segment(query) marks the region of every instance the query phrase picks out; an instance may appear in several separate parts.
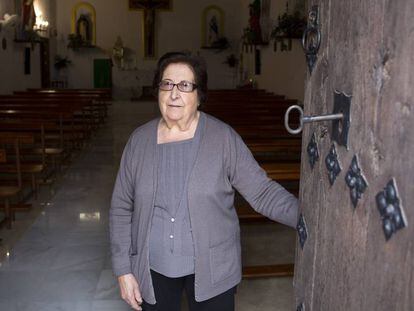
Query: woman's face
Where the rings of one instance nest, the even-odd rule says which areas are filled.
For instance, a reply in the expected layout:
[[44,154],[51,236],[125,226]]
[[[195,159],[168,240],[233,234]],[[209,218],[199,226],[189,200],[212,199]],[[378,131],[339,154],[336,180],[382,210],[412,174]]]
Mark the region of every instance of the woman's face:
[[[198,105],[198,98],[197,89],[195,89],[191,92],[181,92],[175,85],[171,91],[164,91],[159,89],[158,96],[159,105],[161,113],[164,119],[168,121],[178,121],[182,120],[185,121],[190,119],[196,113]],[[168,80],[175,84],[184,81],[195,83],[195,78],[193,72],[189,66],[183,63],[172,63],[165,68],[161,80]]]

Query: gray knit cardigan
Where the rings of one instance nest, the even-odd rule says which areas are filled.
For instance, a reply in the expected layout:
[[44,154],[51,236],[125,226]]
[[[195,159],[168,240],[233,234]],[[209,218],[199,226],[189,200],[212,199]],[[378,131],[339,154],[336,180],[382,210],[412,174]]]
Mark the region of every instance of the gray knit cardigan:
[[[209,115],[205,114],[205,122],[200,134],[201,138],[194,165],[191,169],[188,187],[188,206],[193,233],[195,256],[195,301],[204,301],[222,293],[238,284],[241,280],[241,254],[239,221],[234,206],[235,189],[244,197],[255,210],[271,219],[295,228],[297,220],[298,200],[277,183],[268,178],[265,172],[257,163],[240,137],[231,127]],[[157,163],[156,158],[157,128],[159,119],[155,119],[136,129],[132,134],[124,150],[112,197],[110,212],[110,234],[113,270],[116,276],[133,273],[139,284],[143,299],[152,305],[156,303],[149,267],[149,234],[157,182]]]

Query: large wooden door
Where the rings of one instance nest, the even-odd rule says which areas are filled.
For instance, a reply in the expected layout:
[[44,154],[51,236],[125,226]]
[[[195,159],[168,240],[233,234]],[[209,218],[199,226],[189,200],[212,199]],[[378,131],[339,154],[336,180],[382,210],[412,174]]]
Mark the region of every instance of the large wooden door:
[[[351,119],[348,140],[348,147],[342,146],[333,140],[331,121],[305,124],[303,134],[300,195],[301,231],[304,244],[297,243],[294,285],[297,310],[332,311],[347,310],[414,310],[414,60],[414,0],[328,0],[324,1],[310,1],[309,6],[318,5],[321,43],[314,69],[307,77],[304,106],[305,115],[319,115],[333,113],[334,91],[351,95],[350,115]],[[341,170],[332,185],[329,180],[326,158],[334,145]],[[319,153],[319,158],[311,169],[307,148],[313,134]],[[365,179],[367,187],[358,200],[357,183],[362,191]],[[346,177],[355,155],[357,160],[354,170]],[[357,202],[354,208],[351,197]]]

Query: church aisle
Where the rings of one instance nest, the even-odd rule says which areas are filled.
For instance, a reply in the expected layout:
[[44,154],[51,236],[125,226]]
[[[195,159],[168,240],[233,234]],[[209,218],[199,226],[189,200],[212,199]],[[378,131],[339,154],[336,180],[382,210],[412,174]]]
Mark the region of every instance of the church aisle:
[[[154,117],[157,113],[157,108],[153,102],[114,102],[110,110],[108,121],[76,159],[59,182],[54,196],[50,199],[49,204],[13,247],[8,258],[1,262],[0,273],[0,310],[11,311],[40,310],[69,310],[73,311],[94,310],[131,310],[120,298],[116,281],[111,270],[108,235],[108,212],[112,188],[123,148],[131,131],[140,124]],[[250,264],[259,263],[267,263],[277,257],[282,262],[293,261],[295,236],[293,231],[277,225],[252,225],[242,229],[245,256],[244,261]],[[282,310],[293,310],[292,278],[273,279],[245,280],[240,284],[236,298],[236,310]],[[250,238],[256,236],[261,243],[253,242]],[[278,247],[269,247],[269,243]]]

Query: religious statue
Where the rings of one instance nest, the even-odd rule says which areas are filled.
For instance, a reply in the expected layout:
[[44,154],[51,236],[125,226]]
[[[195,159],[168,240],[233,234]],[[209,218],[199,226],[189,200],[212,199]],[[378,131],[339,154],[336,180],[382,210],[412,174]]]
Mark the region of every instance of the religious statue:
[[36,17],[34,9],[33,0],[24,0],[22,3],[22,8],[21,12],[22,18],[22,30],[23,32],[32,31],[34,26],[36,22]]
[[208,42],[208,43],[210,46],[214,44],[214,42],[217,42],[219,38],[219,29],[217,19],[215,15],[213,15],[210,20],[209,23]]
[[250,32],[251,30],[253,44],[258,44],[262,43],[262,38],[260,20],[261,9],[261,5],[260,0],[254,0],[249,6],[249,16],[250,14],[249,20]]
[[84,47],[92,47],[96,45],[96,12],[94,7],[90,3],[86,2],[78,2],[74,7],[72,11],[71,32],[68,36],[69,42],[68,47],[75,48],[73,49]]
[[120,36],[118,36],[116,41],[113,47],[112,52],[113,57],[118,67],[119,68],[123,69],[124,67],[124,48],[122,40]]
[[84,46],[90,46],[92,43],[92,24],[91,19],[89,14],[81,14],[76,22],[76,33],[81,39]]

